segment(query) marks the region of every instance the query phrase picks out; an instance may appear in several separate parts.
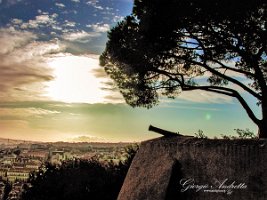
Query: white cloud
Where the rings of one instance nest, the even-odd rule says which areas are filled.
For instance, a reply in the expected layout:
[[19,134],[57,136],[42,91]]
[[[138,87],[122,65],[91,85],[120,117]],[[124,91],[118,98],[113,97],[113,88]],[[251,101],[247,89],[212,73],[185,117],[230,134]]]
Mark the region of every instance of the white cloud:
[[42,23],[45,24],[49,23],[50,19],[50,16],[48,15],[38,15],[40,16],[36,16],[36,20],[38,23]]
[[65,22],[64,26],[71,27],[75,27],[76,26],[76,22],[65,20]]
[[0,55],[2,54],[6,54],[12,51],[16,48],[17,48],[26,44],[30,41],[37,38],[38,37],[34,34],[30,32],[26,31],[17,31],[13,28],[1,28],[0,31],[0,42],[1,46],[0,51]]
[[52,55],[64,49],[57,41],[43,42],[36,42],[37,36],[31,32],[25,31],[20,31],[10,28],[3,29],[3,27],[0,31],[0,46],[4,48],[0,48],[0,61],[1,59],[0,68],[0,96],[1,100],[5,99],[12,100],[16,99],[25,100],[32,100],[36,99],[41,98],[41,93],[44,88],[43,87],[42,83],[54,79],[51,75],[51,71],[46,64],[46,60]]
[[55,19],[56,18],[58,17],[58,14],[56,13],[54,13],[50,16]]
[[97,0],[90,0],[86,2],[86,4],[94,6],[98,4],[96,3],[99,3],[99,1]]
[[82,30],[83,31],[72,32],[68,33],[64,33],[62,36],[63,39],[69,41],[73,41],[82,43],[86,43],[90,41],[92,38],[100,36],[99,35],[99,33],[93,32],[91,32],[89,33]]
[[0,116],[5,116],[20,117],[18,118],[22,117],[39,116],[44,115],[55,114],[59,114],[60,112],[53,110],[48,110],[40,108],[36,108],[32,107],[33,108],[0,108]]
[[109,11],[114,9],[110,7],[105,7],[105,9]]
[[79,0],[70,0],[73,2],[79,3],[81,1]]
[[93,29],[93,31],[97,32],[101,32],[99,33],[103,32],[107,32],[110,28],[111,27],[107,24],[103,24],[97,23],[96,24],[86,25],[88,27]]
[[42,14],[35,17],[36,18],[32,20],[32,19],[27,22],[22,23],[20,27],[23,29],[25,29],[32,28],[32,29],[41,27],[42,26],[53,26],[58,23],[57,22],[55,19],[56,19],[58,15],[55,13],[51,15],[46,14]]
[[117,15],[113,17],[113,22],[117,23],[118,22],[123,20],[125,18],[123,16],[119,16]]
[[16,4],[22,2],[22,0],[9,0],[5,1],[5,3],[7,6],[11,6]]
[[105,9],[100,5],[98,5],[99,1],[97,0],[91,0],[86,3],[87,4],[94,7],[96,9],[101,10]]
[[177,98],[177,99],[181,99],[186,100],[191,102],[204,103],[231,103],[233,102],[233,98],[230,97],[225,95],[209,92],[198,90],[194,90],[196,91],[185,91],[180,94]]
[[[220,71],[221,73],[231,77],[241,78],[245,76],[244,75],[240,73],[230,70],[220,69],[218,69],[219,73]],[[236,69],[236,62],[232,60],[233,61],[221,61],[222,64],[226,66],[231,68]],[[209,66],[213,68],[216,68],[221,67],[219,64],[209,63],[208,64]],[[204,75],[207,77],[211,75],[211,73],[210,72],[206,72]]]
[[64,8],[66,6],[62,3],[55,3],[56,6],[60,8]]
[[103,6],[97,5],[93,7],[97,8],[95,9],[103,10],[105,8],[101,7]]
[[12,23],[16,25],[22,24],[23,21],[20,19],[15,18],[11,20],[11,24]]
[[62,29],[63,28],[57,25],[52,25],[52,29],[61,31]]

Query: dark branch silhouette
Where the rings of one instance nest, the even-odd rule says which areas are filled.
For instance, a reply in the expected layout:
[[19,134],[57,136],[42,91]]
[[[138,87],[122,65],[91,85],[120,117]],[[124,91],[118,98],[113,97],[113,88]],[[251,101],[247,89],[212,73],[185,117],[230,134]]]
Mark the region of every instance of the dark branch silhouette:
[[[201,0],[177,0],[173,1],[155,0],[153,2],[144,0],[135,0],[132,13],[114,27],[108,34],[109,39],[105,50],[100,57],[100,64],[105,67],[105,70],[116,83],[126,102],[133,107],[142,106],[149,108],[158,104],[160,97],[165,96],[174,98],[183,91],[201,90],[229,96],[237,99],[253,122],[259,127],[259,138],[267,138],[267,26],[267,4],[265,0],[252,1],[248,0]],[[248,94],[255,98],[261,110],[261,116],[257,116],[243,95]]]

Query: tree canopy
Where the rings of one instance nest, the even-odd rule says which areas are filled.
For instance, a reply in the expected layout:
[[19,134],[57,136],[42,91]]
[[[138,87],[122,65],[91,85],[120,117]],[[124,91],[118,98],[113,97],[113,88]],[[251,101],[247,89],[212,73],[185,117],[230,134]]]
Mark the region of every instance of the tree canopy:
[[126,160],[121,161],[117,164],[111,161],[104,163],[94,156],[89,160],[81,160],[79,159],[66,161],[60,166],[52,165],[51,163],[47,163],[38,171],[31,174],[29,179],[30,187],[26,184],[20,200],[83,200],[87,199],[94,200],[116,200],[128,170],[134,157],[139,148],[140,147],[136,144],[125,147],[126,155]]
[[[128,104],[132,106],[142,106],[150,108],[158,103],[160,96],[175,97],[182,91],[202,90],[221,94],[236,98],[246,111],[253,122],[259,126],[259,137],[267,137],[267,46],[267,5],[266,1],[216,0],[171,0],[167,1],[161,0],[135,0],[132,13],[110,30],[105,50],[100,57],[100,63],[115,82]],[[257,99],[262,111],[262,119],[257,117],[242,95],[245,91]]]

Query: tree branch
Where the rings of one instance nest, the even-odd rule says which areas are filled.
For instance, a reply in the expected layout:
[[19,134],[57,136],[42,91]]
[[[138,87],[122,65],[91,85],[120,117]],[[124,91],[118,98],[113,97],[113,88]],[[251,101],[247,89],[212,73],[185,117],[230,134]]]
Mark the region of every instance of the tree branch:
[[216,63],[222,66],[222,68],[233,71],[239,73],[243,74],[247,76],[250,76],[255,78],[255,74],[254,74],[250,72],[239,69],[234,68],[227,66],[221,62],[217,60],[211,60],[211,61]]
[[228,88],[216,86],[186,86],[181,88],[183,89],[181,90],[185,91],[198,90],[202,90],[206,91],[213,92],[226,95],[231,97],[235,97],[240,103],[242,106],[246,111],[248,115],[252,120],[255,124],[259,124],[260,120],[256,117],[252,110],[242,96],[235,90]]
[[[195,36],[191,33],[190,36],[197,41],[202,48],[203,52],[204,59],[204,63],[201,63],[196,61],[190,60],[180,57],[178,58],[186,60],[187,62],[191,62],[195,64],[199,65],[210,71],[212,73],[235,84],[239,86],[243,89],[248,92],[255,97],[260,100],[261,99],[261,95],[260,95],[245,85],[235,79],[225,75],[219,72],[208,65],[207,63],[209,60],[209,58],[207,58],[207,54],[205,45],[203,43],[199,37]],[[231,45],[230,45],[231,47],[233,46]],[[239,50],[238,47],[237,49]]]
[[248,87],[237,80],[226,75],[221,73],[213,68],[204,63],[199,62],[192,60],[187,59],[184,57],[172,55],[174,56],[178,58],[178,59],[182,59],[193,64],[201,66],[212,73],[218,76],[235,84],[239,86],[246,91],[255,97],[260,100],[262,98],[261,95],[260,95]]
[[[234,37],[235,38],[239,41],[237,46],[231,44],[229,40],[225,40],[224,38],[228,38],[229,36],[229,34],[223,37],[219,36],[213,28],[212,27],[213,32],[211,32],[212,35],[227,46],[227,48],[234,50],[237,53],[245,60],[249,67],[255,70],[255,73],[253,77],[257,80],[261,89],[262,93],[265,93],[262,91],[267,91],[267,88],[263,73],[258,65],[258,60],[260,59],[261,53],[259,56],[259,54],[262,50],[261,48],[258,54],[254,56],[253,54],[248,53],[248,51],[242,50],[242,47],[244,47],[244,45],[242,45],[241,39],[236,35],[238,34],[232,33],[235,35],[230,35],[230,37]],[[265,40],[263,45],[266,44],[266,40]],[[260,100],[258,97],[257,98]]]

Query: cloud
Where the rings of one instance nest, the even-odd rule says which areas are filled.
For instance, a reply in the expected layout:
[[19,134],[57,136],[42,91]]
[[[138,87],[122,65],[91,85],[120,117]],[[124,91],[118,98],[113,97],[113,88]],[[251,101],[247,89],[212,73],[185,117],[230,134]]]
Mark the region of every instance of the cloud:
[[[242,74],[234,71],[222,69],[216,69],[223,74],[224,74],[231,77],[239,78],[243,78],[245,76]],[[226,66],[231,68],[236,69],[236,62],[233,60],[229,61],[221,61],[222,64]],[[208,63],[209,66],[213,68],[217,68],[222,67],[218,64],[212,63]],[[204,75],[205,77],[209,77],[211,74],[208,70]]]
[[180,94],[177,98],[178,99],[180,99],[192,102],[203,103],[231,103],[233,102],[233,98],[230,97],[225,95],[209,92],[198,90],[194,90],[196,91],[185,91]]
[[76,22],[65,20],[65,22],[64,26],[69,27],[75,27],[76,26]]
[[[55,13],[51,15],[46,14],[42,14],[35,17],[36,18],[32,20],[32,19],[27,22],[21,23],[20,28],[23,29],[29,29],[27,28],[35,29],[41,27],[55,26],[57,23],[56,19],[58,16],[59,15]],[[18,22],[18,20],[14,19],[12,21],[14,25],[14,22]]]
[[51,71],[46,64],[46,60],[52,55],[64,49],[64,47],[62,47],[55,41],[44,42],[36,41],[37,35],[27,31],[20,31],[10,28],[3,29],[3,27],[0,31],[0,46],[2,47],[0,50],[0,61],[1,59],[0,68],[0,97],[2,101],[3,99],[16,100],[18,99],[23,100],[32,98],[34,99],[38,98],[41,93],[42,89],[42,83],[54,79],[51,75]]
[[18,24],[16,25],[22,24],[23,21],[20,19],[15,18],[10,21],[14,24]]
[[111,27],[107,24],[103,24],[98,23],[94,24],[88,25],[85,26],[93,29],[93,31],[101,33],[103,32],[107,32],[110,28]]
[[96,5],[95,8],[101,10],[105,9],[101,6],[97,5]]
[[5,138],[25,140],[34,141],[46,141],[53,142],[65,140],[67,138],[69,138],[75,134],[77,135],[81,133],[77,132],[79,133],[70,133],[66,131],[50,130],[43,129],[39,128],[33,128],[31,123],[25,120],[0,120],[1,133],[1,137]]
[[113,22],[117,23],[118,22],[123,20],[125,18],[122,16],[115,15],[113,18]]
[[82,30],[83,31],[72,32],[68,33],[64,33],[62,36],[63,39],[69,41],[82,43],[86,43],[90,41],[93,38],[100,36],[100,34],[95,32],[86,32]]
[[5,54],[6,54],[12,51],[16,48],[22,46],[26,44],[30,41],[37,38],[38,37],[34,34],[30,32],[26,31],[17,31],[13,28],[1,28],[0,31],[0,42],[1,46],[0,51],[0,55]]
[[91,72],[93,72],[95,77],[102,78],[108,77],[107,76],[106,72],[105,72],[103,67],[99,67],[95,69]]
[[62,3],[55,3],[56,6],[60,8],[62,8],[67,7]]
[[[110,141],[117,141],[122,140],[116,136],[121,135],[126,138],[125,131],[118,132],[118,130],[113,128],[114,124],[119,125],[122,121],[120,116],[123,115],[124,123],[128,120],[127,115],[129,108],[124,105],[118,104],[67,104],[60,102],[53,102],[21,102],[3,103],[0,102],[0,112],[4,111],[15,115],[10,115],[10,118],[0,116],[1,137],[23,139],[25,140],[29,139],[34,140],[51,141],[62,140],[67,141],[69,139],[96,139],[96,137],[100,139],[106,138]],[[1,107],[9,108],[2,111]],[[107,120],[114,116],[116,116],[111,120]],[[26,117],[23,112],[27,112]],[[84,138],[83,136],[88,137],[90,138]]]
[[6,6],[12,6],[18,3],[22,2],[22,0],[7,0],[3,2],[2,0],[1,0],[1,4],[2,2],[6,4]]
[[59,114],[60,112],[53,110],[48,110],[40,108],[36,108],[33,107],[29,108],[0,108],[0,118],[10,118],[18,119],[28,117],[36,116],[49,115]]
[[81,1],[79,0],[70,0],[73,2],[79,3]]
[[98,5],[99,1],[97,0],[91,0],[86,3],[87,4],[94,7],[96,9],[101,10],[105,9],[100,5]]
[[[203,91],[198,90],[196,91],[191,91],[183,92],[177,96],[177,99],[184,100],[191,102],[204,103],[232,103],[233,99],[231,97],[219,94]],[[108,95],[107,94],[106,99],[110,101],[124,102],[124,101],[121,94],[119,94],[118,90],[115,85],[114,81],[109,78],[107,78],[104,82],[103,80],[104,87],[101,88],[102,90],[113,91],[112,95]],[[100,67],[93,70],[94,76],[98,78],[105,78],[108,76],[105,71],[103,67]]]
[[125,103],[125,101],[121,94],[119,92],[115,93],[114,91],[114,94],[105,96],[105,100],[109,101],[107,102],[120,103]]

